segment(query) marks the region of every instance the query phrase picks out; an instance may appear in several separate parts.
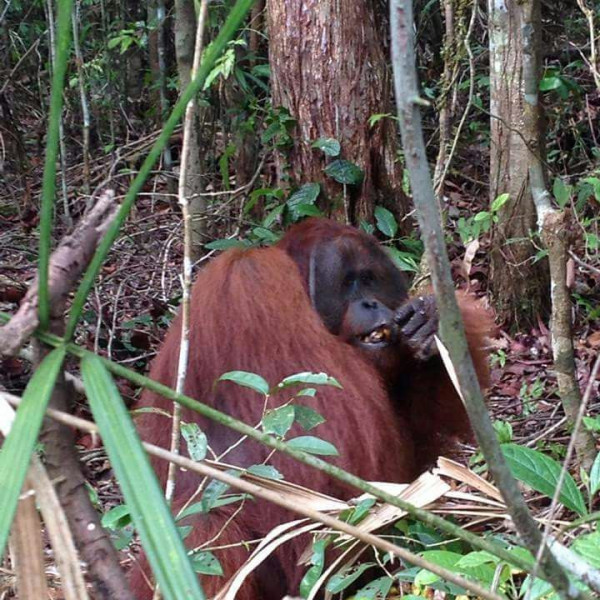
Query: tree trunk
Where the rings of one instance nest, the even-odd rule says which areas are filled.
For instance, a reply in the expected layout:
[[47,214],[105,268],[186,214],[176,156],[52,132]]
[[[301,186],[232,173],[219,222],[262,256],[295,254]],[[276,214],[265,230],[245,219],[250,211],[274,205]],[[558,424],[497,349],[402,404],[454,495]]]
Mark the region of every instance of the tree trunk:
[[[268,0],[267,11],[273,106],[286,108],[297,123],[292,135],[293,144],[289,151],[277,157],[277,169],[280,182],[291,180],[294,186],[309,182],[318,182],[327,201],[322,207],[326,213],[357,223],[361,220],[372,220],[374,205],[380,204],[390,208],[400,219],[406,215],[408,203],[402,190],[403,170],[397,159],[397,138],[395,121],[384,117],[372,126],[367,122],[373,114],[392,113],[390,76],[387,64],[386,27],[376,9],[377,3],[346,0]],[[341,143],[341,157],[359,166],[364,172],[363,184],[343,186],[324,174],[322,169],[332,160],[310,145],[319,138],[334,138]]]
[[[503,193],[509,193],[509,199],[497,214],[498,221],[493,230],[490,283],[497,311],[504,321],[520,326],[531,324],[540,313],[546,313],[549,301],[547,261],[534,262],[536,249],[531,240],[531,233],[536,230],[536,215],[529,184],[529,148],[536,153],[541,146],[542,133],[538,130],[529,134],[523,132],[523,73],[522,68],[523,44],[520,15],[516,3],[506,3],[502,0],[489,0],[491,149],[490,168],[490,202]],[[534,51],[530,54],[536,62],[536,70],[540,65],[540,36],[536,34]]]
[[[204,164],[200,152],[201,128],[205,113],[204,109],[197,106],[194,112],[193,125],[189,131],[187,165],[186,178],[184,192],[189,201],[189,206],[191,221],[191,243],[192,257],[195,261],[202,256],[206,230],[206,200],[201,194],[203,190],[202,181],[202,176]],[[193,64],[197,23],[194,0],[175,0],[175,17],[174,24],[175,46],[180,87],[181,92],[190,84]]]

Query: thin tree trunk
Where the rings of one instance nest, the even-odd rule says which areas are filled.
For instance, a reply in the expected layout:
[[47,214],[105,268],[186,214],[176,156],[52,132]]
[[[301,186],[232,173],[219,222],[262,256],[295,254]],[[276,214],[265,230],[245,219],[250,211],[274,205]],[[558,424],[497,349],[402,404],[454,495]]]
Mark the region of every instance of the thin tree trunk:
[[[522,61],[523,50],[522,25],[516,3],[507,3],[502,0],[489,0],[491,149],[490,180],[490,202],[503,193],[509,193],[509,199],[499,211],[498,222],[493,229],[490,282],[497,311],[504,320],[517,326],[534,322],[537,316],[547,312],[549,302],[547,262],[535,262],[536,249],[530,236],[536,229],[536,215],[529,185],[528,159],[529,147],[539,148],[542,135],[540,131],[531,132],[535,139],[528,139],[522,130],[523,106],[522,88],[523,84]],[[539,31],[533,42],[536,46],[532,53],[539,67]]]
[[[572,218],[569,212],[555,209],[552,205],[545,183],[545,165],[541,159],[542,149],[538,146],[531,146],[528,155],[528,168],[530,173],[532,194],[537,215],[540,237],[548,252],[551,282],[551,332],[553,357],[559,395],[566,415],[573,430],[573,444],[578,460],[578,465],[589,471],[596,455],[595,442],[591,433],[580,425],[583,412],[581,391],[577,379],[572,327],[572,301],[567,282],[568,249],[572,242],[573,232]],[[523,106],[523,131],[528,139],[535,140],[541,119],[539,85],[540,76],[539,61],[529,38],[539,33],[541,25],[539,0],[523,0],[520,6],[520,13],[524,26],[523,95],[525,99]]]
[[[185,171],[184,194],[189,202],[189,210],[191,221],[191,243],[192,257],[195,261],[203,255],[203,245],[206,241],[206,199],[201,195],[203,190],[202,181],[202,175],[204,164],[201,155],[201,124],[204,120],[205,110],[197,106],[192,117],[193,122],[187,133],[188,137],[186,141],[187,153],[185,160],[187,167]],[[193,0],[175,0],[175,19],[174,26],[176,55],[180,85],[181,91],[190,83],[193,63],[197,20]],[[202,7],[207,6],[202,2]]]
[[[402,188],[403,170],[397,159],[397,146],[394,120],[384,117],[371,126],[368,119],[373,115],[393,112],[384,23],[375,3],[340,0],[268,0],[267,11],[273,106],[287,109],[296,122],[291,149],[277,156],[278,177],[283,183],[289,174],[296,185],[317,181],[328,202],[323,207],[330,214],[356,222],[372,219],[374,206],[380,204],[392,209],[400,218],[407,213],[407,200]],[[320,150],[312,149],[311,144],[319,138],[334,138],[341,143],[341,157],[358,165],[365,172],[362,185],[344,187],[322,172],[329,160]]]

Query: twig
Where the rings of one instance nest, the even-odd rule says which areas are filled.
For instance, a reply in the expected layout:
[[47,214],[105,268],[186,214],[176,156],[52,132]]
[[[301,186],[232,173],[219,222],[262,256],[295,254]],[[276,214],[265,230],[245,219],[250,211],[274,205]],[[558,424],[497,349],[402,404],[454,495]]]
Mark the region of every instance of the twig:
[[[188,172],[189,144],[196,113],[196,101],[194,96],[188,103],[185,110],[183,140],[178,191],[178,195],[183,217],[184,248],[182,279],[181,335],[176,384],[176,392],[184,393],[185,382],[188,365],[189,350],[190,292],[192,281],[192,231],[191,214],[189,208],[189,200],[186,195]],[[192,80],[196,78],[200,63],[202,54],[204,31],[206,21],[208,0],[202,0],[197,24],[194,57],[191,75]],[[175,404],[173,408],[173,413],[170,446],[171,452],[175,454],[179,453],[180,441],[181,405]],[[170,502],[174,495],[176,470],[174,463],[169,464],[165,493],[165,498]]]

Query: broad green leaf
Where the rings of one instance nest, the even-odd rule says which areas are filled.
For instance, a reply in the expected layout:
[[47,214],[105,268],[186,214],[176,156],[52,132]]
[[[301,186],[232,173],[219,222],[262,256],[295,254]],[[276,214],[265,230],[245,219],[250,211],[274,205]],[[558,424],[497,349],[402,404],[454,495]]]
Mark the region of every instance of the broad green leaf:
[[129,509],[126,505],[122,504],[114,507],[107,511],[102,517],[101,522],[102,526],[111,529],[117,529],[131,523],[131,514]]
[[206,457],[208,445],[207,438],[196,423],[189,423],[181,422],[181,433],[185,441],[190,458],[195,461],[202,461]]
[[296,398],[297,397],[315,397],[317,393],[317,392],[316,388],[305,388],[295,393]]
[[118,482],[156,579],[165,598],[172,600],[193,597],[203,599],[205,598],[161,489],[126,408],[111,375],[98,357],[89,355],[82,360],[81,368],[88,401]]
[[343,159],[339,159],[332,162],[325,167],[324,172],[329,176],[340,183],[353,185],[362,183],[364,175],[363,171],[358,166],[351,162]]
[[231,381],[243,387],[249,388],[265,396],[269,394],[269,386],[265,379],[258,375],[257,374],[245,371],[230,371],[220,376],[218,380],[221,381]]
[[600,531],[594,531],[594,532],[577,537],[573,543],[571,549],[586,560],[593,568],[600,569]]
[[491,216],[489,211],[479,211],[473,218],[474,222],[478,222],[485,221],[489,220]]
[[286,203],[290,210],[294,211],[299,205],[313,205],[316,201],[320,192],[320,185],[317,183],[307,183],[302,186],[292,194]]
[[335,594],[343,591],[353,583],[368,569],[376,565],[376,563],[371,562],[367,562],[360,565],[356,568],[353,568],[334,575],[330,578],[326,586],[327,591]]
[[596,457],[590,471],[590,491],[592,498],[600,489],[600,451]]
[[[393,577],[384,576],[372,581],[355,593],[354,600],[379,600],[387,598],[391,587],[394,581]],[[402,596],[402,600],[410,600],[408,595]],[[422,600],[422,596],[417,599]]]
[[320,138],[312,144],[312,147],[322,150],[324,154],[328,156],[333,157],[339,156],[341,149],[339,141],[333,138]]
[[281,204],[282,205],[277,206],[267,214],[263,220],[262,225],[265,228],[269,229],[279,218],[285,209],[285,205]]
[[325,373],[301,372],[284,378],[278,385],[278,388],[282,389],[288,387],[301,384],[316,385],[327,385],[337,387],[341,389],[343,388],[335,378],[329,376]]
[[295,419],[305,431],[307,431],[325,422],[325,418],[312,408],[302,405],[295,405]]
[[309,204],[299,204],[294,206],[293,211],[294,215],[299,218],[302,217],[322,217],[323,213],[317,206]]
[[219,561],[211,551],[200,551],[192,554],[191,556],[191,560],[194,571],[199,574],[221,576],[223,575],[223,570]]
[[282,480],[283,476],[276,468],[270,465],[253,465],[247,469],[248,473],[268,479],[277,480]]
[[10,430],[1,447],[0,460],[0,557],[3,555],[23,484],[25,480],[31,457],[35,447],[45,412],[64,359],[66,351],[62,347],[51,351],[42,361],[27,385]]
[[560,208],[565,208],[569,201],[573,190],[572,186],[566,184],[562,178],[558,177],[554,179],[553,186],[553,194],[556,201]]
[[[445,568],[453,572],[458,572],[455,566],[462,557],[460,554],[453,552],[441,550],[431,550],[420,553],[420,556],[425,559],[434,564]],[[414,583],[417,585],[430,585],[440,579],[439,576],[425,569],[421,569],[415,578]]]
[[521,588],[521,596],[525,597],[529,600],[558,600],[559,596],[555,593],[551,584],[541,579],[537,578],[533,581],[529,574],[525,579]]
[[291,428],[294,422],[295,410],[293,404],[266,411],[266,412],[262,420],[262,426],[264,433],[273,434],[283,437]]
[[287,445],[291,448],[296,450],[300,450],[310,454],[333,456],[338,456],[339,454],[334,445],[329,442],[313,436],[298,436],[300,437],[293,438],[287,441]]
[[545,76],[540,80],[539,87],[540,91],[548,91],[557,89],[563,86],[562,78],[555,76]]
[[410,253],[401,251],[393,247],[387,247],[386,250],[398,268],[405,272],[418,272],[419,265],[415,256]]
[[477,567],[484,564],[498,564],[501,560],[486,551],[474,551],[465,555],[458,561],[457,566],[462,569],[469,569]]
[[[551,498],[554,494],[561,470],[561,465],[553,459],[539,451],[513,444],[505,444],[501,446],[505,457],[515,477],[535,490]],[[587,510],[582,496],[571,475],[566,473],[559,500],[567,507],[581,515],[587,514]]]
[[389,238],[394,238],[398,230],[398,224],[393,214],[387,209],[380,206],[375,206],[374,214],[378,230]]
[[594,433],[600,433],[600,417],[583,417],[583,423],[587,430]]
[[506,203],[510,197],[510,193],[504,193],[495,198],[491,205],[491,212],[494,213],[500,210]]

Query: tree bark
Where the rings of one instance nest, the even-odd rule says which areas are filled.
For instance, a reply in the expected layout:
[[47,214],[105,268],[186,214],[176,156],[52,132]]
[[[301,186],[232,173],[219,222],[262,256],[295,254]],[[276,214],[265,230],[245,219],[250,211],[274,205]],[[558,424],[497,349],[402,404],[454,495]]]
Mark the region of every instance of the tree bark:
[[[384,35],[383,16],[376,11],[377,3],[342,0],[268,0],[267,12],[273,107],[285,107],[296,121],[291,150],[277,156],[277,170],[280,183],[290,180],[296,185],[308,182],[318,182],[327,201],[322,207],[330,216],[343,217],[354,223],[372,219],[374,206],[380,204],[390,208],[400,219],[406,215],[408,204],[402,188],[403,170],[397,159],[397,146],[394,120],[384,117],[371,127],[367,121],[373,114],[392,113],[390,75],[387,65],[387,41]],[[341,157],[358,165],[365,173],[361,185],[344,187],[324,174],[323,169],[330,160],[321,151],[310,147],[314,141],[324,137],[337,139],[341,145]]]
[[[531,240],[531,232],[536,231],[536,215],[529,185],[529,149],[541,148],[542,131],[523,132],[523,50],[522,23],[517,3],[506,3],[502,0],[489,0],[491,149],[490,166],[490,202],[505,192],[511,197],[498,212],[498,221],[494,228],[492,239],[490,285],[498,314],[506,321],[521,326],[533,323],[538,315],[547,313],[549,302],[547,261],[534,262],[536,249]],[[536,28],[531,55],[536,64],[535,69],[540,68],[540,29]]]
[[[203,190],[202,181],[202,176],[204,164],[200,153],[201,139],[201,124],[204,119],[205,111],[197,106],[192,118],[194,122],[188,132],[189,136],[187,142],[187,166],[184,185],[184,193],[189,202],[189,208],[191,220],[191,243],[192,257],[195,261],[202,256],[206,232],[206,200],[201,194]],[[197,21],[193,0],[175,0],[175,18],[174,23],[175,45],[180,90],[184,89],[190,84],[194,55]]]

